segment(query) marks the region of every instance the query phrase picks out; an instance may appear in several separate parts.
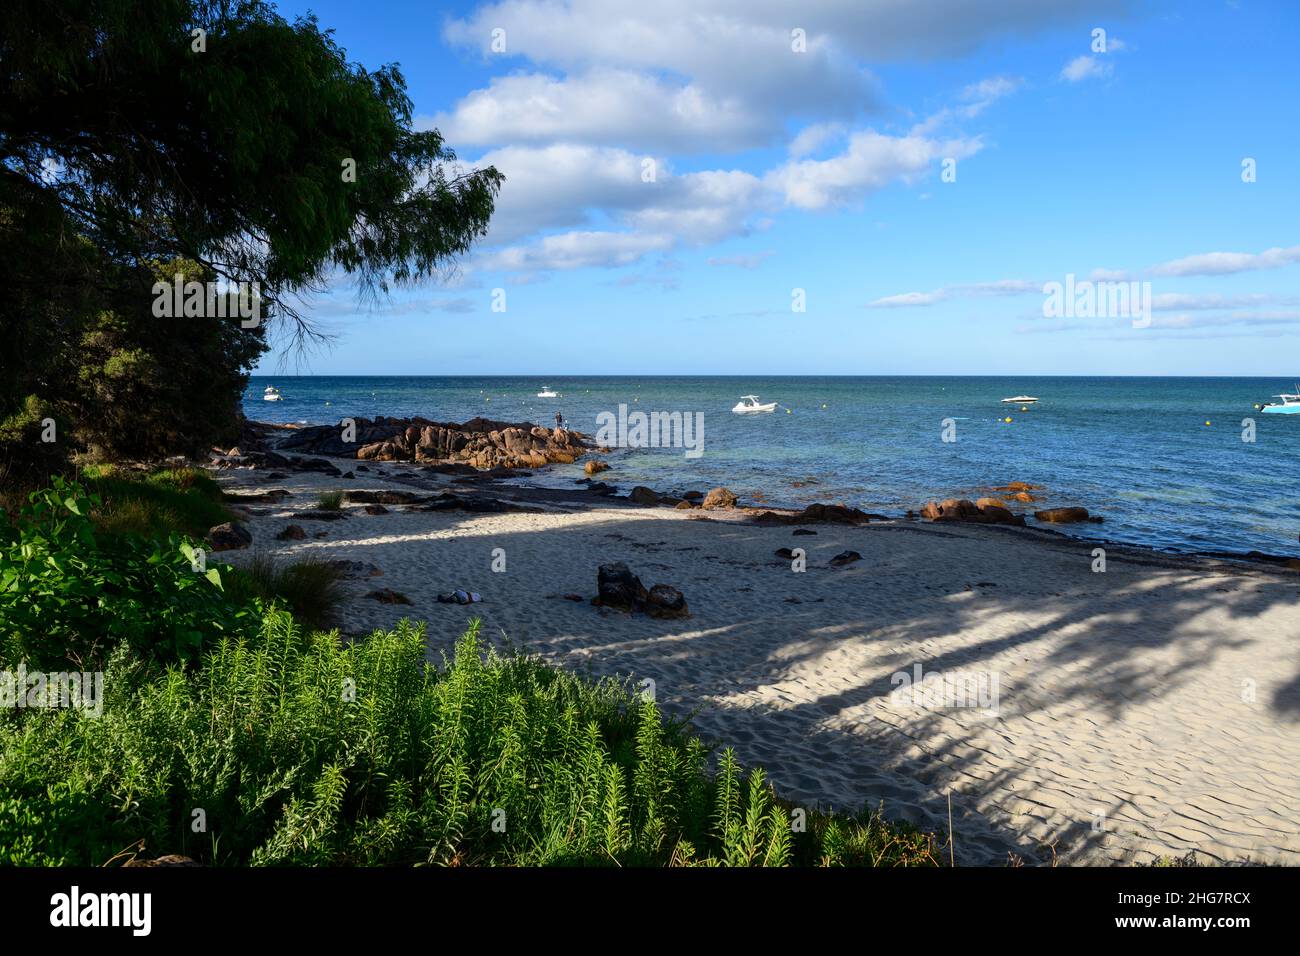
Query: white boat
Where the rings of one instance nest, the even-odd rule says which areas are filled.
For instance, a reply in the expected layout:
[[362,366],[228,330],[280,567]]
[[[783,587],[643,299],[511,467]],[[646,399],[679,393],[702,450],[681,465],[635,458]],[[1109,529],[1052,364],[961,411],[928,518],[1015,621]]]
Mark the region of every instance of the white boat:
[[551,390],[549,386],[543,386],[543,390],[536,394],[538,398],[556,398],[559,394],[552,390]]
[[741,401],[736,404],[732,409],[733,413],[740,414],[765,413],[773,412],[777,406],[776,402],[765,404],[760,404],[757,395],[746,395],[741,397]]
[[1274,396],[1282,402],[1271,402],[1258,406],[1262,412],[1274,414],[1300,414],[1300,393],[1285,393]]
[[1026,396],[1018,396],[1016,397],[1005,398],[1000,401],[1004,404],[1030,404],[1035,403],[1040,400],[1036,397]]
[[278,390],[274,386],[269,386],[264,389],[263,400],[268,401],[283,401],[282,397]]

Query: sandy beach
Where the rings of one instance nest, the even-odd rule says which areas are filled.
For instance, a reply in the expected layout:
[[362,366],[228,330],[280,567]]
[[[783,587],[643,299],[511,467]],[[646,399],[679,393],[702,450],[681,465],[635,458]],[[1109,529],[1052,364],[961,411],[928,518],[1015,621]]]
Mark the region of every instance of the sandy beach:
[[[346,634],[364,633],[407,617],[428,622],[430,655],[447,650],[474,616],[492,640],[522,646],[561,666],[650,680],[665,713],[689,717],[700,736],[732,745],[743,762],[763,765],[782,794],[800,803],[844,809],[881,806],[886,815],[946,831],[950,809],[958,863],[1144,863],[1196,851],[1201,861],[1300,864],[1300,687],[1295,642],[1300,626],[1300,577],[1293,571],[1107,546],[1105,573],[1094,572],[1094,544],[1028,528],[886,520],[863,525],[756,526],[747,513],[630,506],[625,500],[596,501],[583,490],[528,497],[527,512],[416,511],[394,504],[382,515],[346,502],[342,521],[299,520],[323,491],[461,489],[449,479],[386,464],[349,480],[301,471],[268,483],[265,470],[230,469],[216,472],[228,492],[288,491],[289,498],[246,506],[253,546],[220,555],[238,565],[258,550],[287,561],[308,556],[371,563],[383,574],[350,579],[339,625]],[[660,620],[592,606],[598,565],[625,561],[647,586],[667,583],[683,591],[692,615],[686,620]],[[996,693],[980,702],[914,694],[899,675],[915,678],[919,674],[947,676]],[[471,606],[438,603],[435,596],[457,588],[477,591],[485,600]],[[379,587],[408,596],[409,607],[362,596]],[[806,571],[773,553],[780,548],[805,548]],[[850,548],[863,559],[837,568],[828,560]],[[305,540],[276,540],[289,523],[303,527]],[[505,571],[493,572],[494,548],[504,550]]]

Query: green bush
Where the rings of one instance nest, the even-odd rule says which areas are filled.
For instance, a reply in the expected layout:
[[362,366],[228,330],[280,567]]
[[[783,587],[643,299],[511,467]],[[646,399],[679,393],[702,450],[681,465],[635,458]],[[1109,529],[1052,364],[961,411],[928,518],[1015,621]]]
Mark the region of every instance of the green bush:
[[336,511],[341,510],[344,494],[342,491],[336,490],[334,491],[324,492],[318,497],[317,510],[323,510]]
[[286,564],[278,563],[269,554],[258,552],[240,567],[231,567],[222,579],[227,595],[239,604],[259,599],[268,605],[278,601],[292,614],[295,620],[307,630],[325,629],[333,624],[337,608],[343,597],[340,570],[326,561],[309,558]]
[[70,663],[81,669],[96,669],[116,646],[124,642],[134,654],[163,662],[192,661],[207,642],[257,627],[256,608],[231,602],[222,592],[222,566],[197,561],[194,543],[172,532],[162,539],[98,533],[92,515],[103,507],[103,500],[78,485],[56,477],[51,487],[31,494],[16,522],[0,525],[0,657],[9,664],[25,660],[29,666],[61,671]]
[[[74,710],[0,713],[0,863],[100,865],[131,848],[147,856],[178,852],[212,865],[303,865],[630,865],[935,864],[934,837],[870,816],[850,818],[808,813],[806,831],[792,832],[790,809],[775,799],[760,770],[744,775],[729,751],[721,753],[716,775],[706,771],[707,749],[621,683],[590,683],[526,657],[483,652],[474,624],[440,669],[426,664],[425,629],[407,623],[345,646],[328,633],[304,640],[288,614],[273,609],[254,639],[220,641],[197,672],[172,668],[143,682],[140,662],[119,654],[106,672],[104,712],[98,718]],[[193,832],[198,810],[207,832]]]
[[166,538],[172,531],[201,539],[212,526],[231,520],[233,515],[223,503],[223,494],[218,484],[210,477],[193,468],[170,468],[146,472],[133,472],[113,467],[92,467],[87,470],[84,479],[88,490],[99,497],[101,504],[95,510],[93,518],[98,529],[110,534],[136,534],[146,537]]

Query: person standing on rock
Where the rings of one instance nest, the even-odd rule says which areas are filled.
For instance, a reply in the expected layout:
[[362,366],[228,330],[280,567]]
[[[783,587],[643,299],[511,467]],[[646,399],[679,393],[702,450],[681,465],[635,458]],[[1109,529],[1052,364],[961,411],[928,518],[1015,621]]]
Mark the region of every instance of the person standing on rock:
[[557,412],[555,416],[556,428],[559,429],[563,427],[563,422],[562,418],[561,413]]

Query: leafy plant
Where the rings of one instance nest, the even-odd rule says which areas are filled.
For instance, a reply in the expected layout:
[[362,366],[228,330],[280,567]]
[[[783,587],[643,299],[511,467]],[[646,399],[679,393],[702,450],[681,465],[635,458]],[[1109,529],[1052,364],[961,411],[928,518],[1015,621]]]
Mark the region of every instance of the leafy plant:
[[161,539],[98,533],[92,515],[104,506],[102,498],[58,476],[50,487],[31,494],[16,523],[0,526],[0,655],[6,661],[57,670],[70,663],[86,669],[97,668],[115,646],[124,642],[135,654],[165,662],[192,661],[206,644],[222,636],[240,634],[257,623],[256,608],[231,602],[222,592],[222,565],[210,564],[193,542],[173,533]]
[[[806,829],[794,827],[792,808],[776,799],[760,770],[744,776],[729,751],[722,753],[717,776],[708,773],[706,748],[623,684],[607,680],[592,683],[520,655],[500,656],[482,646],[475,623],[440,667],[427,666],[425,629],[407,622],[344,646],[328,633],[305,638],[286,612],[271,610],[253,637],[223,639],[207,653],[200,671],[171,669],[142,680],[141,662],[125,654],[115,657],[106,676],[105,712],[99,720],[74,711],[0,713],[0,859],[16,863],[99,865],[142,841],[147,855],[177,852],[217,865],[736,865],[935,864],[934,837],[872,816],[836,817],[808,812]],[[210,832],[197,835],[190,828],[194,807],[204,809]]]

